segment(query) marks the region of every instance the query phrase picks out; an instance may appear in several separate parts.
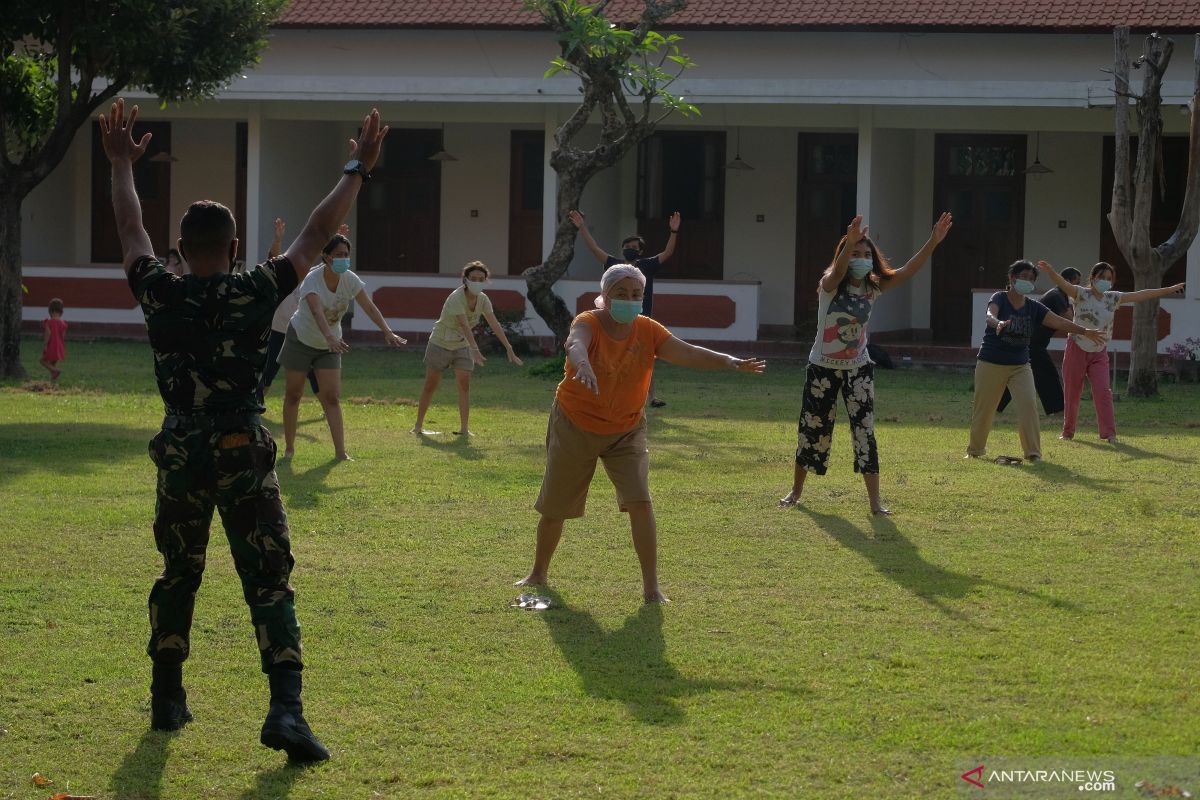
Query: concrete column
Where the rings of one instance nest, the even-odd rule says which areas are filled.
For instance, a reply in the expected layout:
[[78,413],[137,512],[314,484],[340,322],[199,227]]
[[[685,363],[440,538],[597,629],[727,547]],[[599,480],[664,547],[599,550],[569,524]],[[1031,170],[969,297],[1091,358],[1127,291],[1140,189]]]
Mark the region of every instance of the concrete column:
[[[859,213],[866,215],[870,214],[872,179],[872,162],[874,131],[872,108],[864,106],[859,109],[858,142],[857,171],[857,208]],[[871,223],[868,217],[867,224]]]
[[[266,249],[260,246],[261,171],[262,126],[261,105],[256,101],[247,117],[247,161],[245,222],[246,230],[240,233],[246,239],[244,248],[247,264],[253,264],[265,254]],[[288,231],[293,237],[300,232],[298,226]]]
[[1192,299],[1200,299],[1200,238],[1194,241],[1187,254],[1186,271],[1186,282],[1185,297]]
[[550,164],[550,156],[555,146],[555,133],[559,125],[557,107],[548,103],[544,108],[544,142],[543,231],[543,260],[548,257],[553,246],[558,222],[556,205],[557,199],[558,178],[557,174]]

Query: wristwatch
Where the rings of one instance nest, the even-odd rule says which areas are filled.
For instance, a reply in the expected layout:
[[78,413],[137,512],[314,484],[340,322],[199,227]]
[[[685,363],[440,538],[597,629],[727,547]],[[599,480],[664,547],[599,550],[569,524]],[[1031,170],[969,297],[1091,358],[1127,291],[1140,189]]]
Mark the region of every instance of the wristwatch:
[[343,174],[348,175],[359,174],[364,182],[369,181],[371,177],[364,164],[358,160],[350,160],[345,166],[343,170]]

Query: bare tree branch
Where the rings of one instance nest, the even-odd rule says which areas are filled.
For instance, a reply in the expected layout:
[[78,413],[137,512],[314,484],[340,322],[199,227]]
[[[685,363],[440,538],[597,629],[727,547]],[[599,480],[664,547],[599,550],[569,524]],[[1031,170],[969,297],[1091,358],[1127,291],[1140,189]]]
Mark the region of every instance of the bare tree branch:
[[1193,94],[1189,103],[1190,113],[1188,161],[1184,200],[1180,220],[1175,230],[1168,239],[1156,249],[1162,263],[1169,266],[1183,256],[1192,245],[1200,228],[1200,33],[1194,37],[1194,67]]
[[1115,130],[1114,176],[1111,204],[1108,219],[1118,246],[1128,261],[1131,257],[1125,250],[1131,224],[1130,213],[1129,114],[1128,100],[1130,63],[1128,53],[1129,27],[1119,27],[1114,30],[1114,50]]

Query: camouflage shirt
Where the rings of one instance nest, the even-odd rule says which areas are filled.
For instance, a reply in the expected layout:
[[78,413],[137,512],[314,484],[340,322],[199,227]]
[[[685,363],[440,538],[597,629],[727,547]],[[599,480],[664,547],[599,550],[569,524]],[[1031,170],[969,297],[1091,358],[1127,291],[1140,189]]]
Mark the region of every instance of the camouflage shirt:
[[173,275],[152,255],[139,258],[129,271],[128,280],[133,293],[143,311],[154,356],[156,381],[168,415],[260,413],[264,410],[257,396],[258,382],[265,363],[271,320],[278,303],[295,289],[299,280],[289,259],[280,255],[241,274],[223,274],[207,277]]

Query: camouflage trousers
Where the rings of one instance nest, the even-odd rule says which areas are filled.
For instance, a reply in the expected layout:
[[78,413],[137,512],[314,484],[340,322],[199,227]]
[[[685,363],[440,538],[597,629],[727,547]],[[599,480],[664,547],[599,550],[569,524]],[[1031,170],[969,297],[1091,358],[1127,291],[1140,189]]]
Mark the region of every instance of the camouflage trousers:
[[279,665],[302,670],[300,635],[289,578],[293,565],[287,521],[274,469],[276,446],[267,428],[251,424],[230,430],[215,430],[210,427],[165,427],[149,443],[150,458],[158,468],[154,533],[157,548],[163,556],[164,569],[153,585],[149,599],[151,637],[146,651],[157,664],[178,665],[188,657],[195,598],[202,579],[214,507],[220,513],[256,636],[264,673]]

